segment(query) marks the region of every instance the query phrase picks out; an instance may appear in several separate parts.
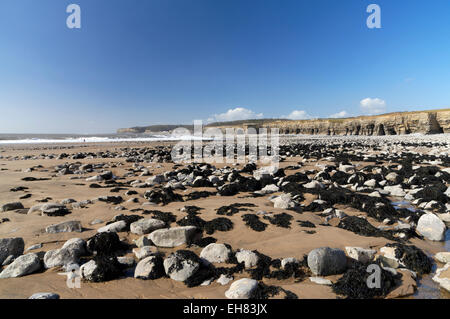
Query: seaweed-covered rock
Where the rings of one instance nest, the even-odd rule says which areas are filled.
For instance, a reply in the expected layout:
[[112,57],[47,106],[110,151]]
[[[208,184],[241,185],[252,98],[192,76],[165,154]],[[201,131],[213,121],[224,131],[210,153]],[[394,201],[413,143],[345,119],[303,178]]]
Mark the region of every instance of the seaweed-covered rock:
[[84,264],[80,267],[80,271],[81,277],[89,281],[94,282],[103,282],[108,281],[119,278],[122,274],[123,267],[118,261],[116,256],[102,254],[94,257],[94,259]]
[[362,236],[371,237],[384,237],[393,240],[396,239],[392,236],[391,232],[385,231],[380,230],[369,223],[366,219],[353,216],[347,216],[340,221],[337,227],[350,231]]
[[307,258],[308,266],[315,275],[319,275],[324,276],[338,274],[342,273],[345,271],[347,264],[347,259],[345,254],[343,250],[338,249],[334,249],[327,247],[322,247],[313,250],[309,253]]
[[172,279],[178,281],[185,281],[195,273],[200,267],[201,261],[199,257],[194,253],[190,251],[186,250],[179,250],[167,257],[164,261],[164,269],[167,275]]
[[269,220],[271,224],[275,225],[279,227],[286,228],[290,228],[291,222],[292,218],[293,219],[292,215],[285,213],[279,213],[281,214],[276,214],[272,216],[274,217],[269,216],[265,216],[262,218]]
[[158,255],[150,256],[143,259],[138,263],[135,269],[134,276],[135,278],[144,279],[157,279],[163,276],[164,274],[163,259]]
[[103,233],[99,233],[89,239],[87,243],[87,247],[89,251],[99,254],[111,255],[122,248],[122,244],[117,234],[113,232],[105,232]]
[[398,243],[390,243],[385,246],[394,248],[394,256],[386,256],[389,257],[394,257],[400,264],[405,266],[406,268],[414,271],[420,274],[427,274],[431,272],[432,267],[432,263],[429,257],[420,249],[412,245],[406,245]]
[[368,299],[384,297],[395,288],[400,277],[400,274],[395,275],[391,272],[384,269],[378,264],[378,269],[380,272],[380,284],[379,288],[375,287],[369,287],[368,280],[372,273],[368,271],[368,266],[357,262],[345,272],[343,276],[336,281],[332,286],[332,290],[338,295],[342,295],[350,299]]

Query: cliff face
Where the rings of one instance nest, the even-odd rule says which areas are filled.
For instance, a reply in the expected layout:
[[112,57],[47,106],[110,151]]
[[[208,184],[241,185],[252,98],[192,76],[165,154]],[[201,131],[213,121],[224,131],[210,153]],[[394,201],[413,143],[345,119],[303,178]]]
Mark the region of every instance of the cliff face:
[[303,120],[301,121],[275,121],[263,127],[269,128],[276,127],[280,129],[280,133],[291,134],[302,134],[341,135],[396,135],[416,133],[432,134],[445,133],[450,133],[450,109],[447,110],[395,113],[376,116],[366,116],[344,119]]
[[[270,120],[272,119],[258,120],[238,121],[226,123],[213,123],[206,126],[221,128],[225,133],[225,128],[233,127],[234,128],[279,128],[281,134],[340,135],[398,135],[416,133],[431,134],[450,133],[450,109],[443,109],[441,110],[410,112],[406,112],[386,114],[375,116],[363,116],[351,118],[337,119],[299,120],[300,121],[286,120]],[[118,133],[141,133],[153,127],[136,127],[127,129],[119,129]],[[167,128],[168,129],[175,129],[174,124]],[[189,129],[192,130],[192,126],[183,125]]]

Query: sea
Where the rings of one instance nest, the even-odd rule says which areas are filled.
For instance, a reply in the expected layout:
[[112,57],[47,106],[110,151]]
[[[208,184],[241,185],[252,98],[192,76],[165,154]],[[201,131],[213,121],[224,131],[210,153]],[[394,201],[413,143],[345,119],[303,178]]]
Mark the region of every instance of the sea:
[[53,143],[57,144],[64,143],[96,143],[119,142],[141,142],[164,141],[195,140],[201,139],[200,137],[189,135],[174,135],[170,133],[166,133],[153,134],[145,133],[134,134],[130,133],[116,134],[97,134],[93,135],[71,134],[0,134],[0,145],[13,144],[49,144]]

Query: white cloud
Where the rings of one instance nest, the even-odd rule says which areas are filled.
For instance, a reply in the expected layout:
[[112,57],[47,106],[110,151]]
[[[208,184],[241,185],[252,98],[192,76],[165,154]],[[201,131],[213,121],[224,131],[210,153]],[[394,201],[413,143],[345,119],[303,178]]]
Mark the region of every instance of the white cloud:
[[349,116],[348,112],[344,110],[343,111],[330,115],[329,118],[344,118]]
[[377,98],[366,98],[360,101],[360,107],[365,114],[370,115],[378,114],[382,113],[386,111],[386,103],[384,100]]
[[207,120],[210,121],[220,121],[218,122],[227,121],[244,120],[251,119],[255,119],[262,118],[264,114],[254,112],[251,110],[244,108],[240,107],[236,107],[238,108],[230,109],[225,113],[217,114]]
[[282,116],[282,118],[285,118],[293,120],[297,120],[310,119],[311,117],[312,116],[308,115],[306,111],[302,110],[295,110],[290,113],[290,114],[286,116]]

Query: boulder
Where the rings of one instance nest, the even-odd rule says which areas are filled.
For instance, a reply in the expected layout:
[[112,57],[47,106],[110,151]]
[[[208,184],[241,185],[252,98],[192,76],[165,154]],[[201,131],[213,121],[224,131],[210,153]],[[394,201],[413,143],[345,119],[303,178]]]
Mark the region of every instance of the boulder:
[[144,219],[141,219],[137,221],[130,224],[130,231],[135,234],[140,235],[142,235],[150,233],[155,230],[160,229],[165,227],[165,222],[158,219],[148,218]]
[[231,249],[226,245],[222,244],[212,243],[208,245],[200,252],[200,257],[203,258],[212,263],[223,263],[227,262],[231,253]]
[[0,212],[5,212],[20,209],[24,209],[24,207],[22,203],[18,202],[14,202],[10,203],[4,204],[0,206]]
[[346,269],[347,263],[347,259],[343,250],[326,247],[322,247],[312,250],[308,255],[307,260],[308,266],[315,275],[325,276],[339,274],[343,273]]
[[181,227],[177,227],[154,230],[149,236],[149,238],[156,246],[170,248],[182,245],[188,243],[192,242],[192,241],[199,231],[197,227],[193,226],[185,226]]
[[98,233],[107,232],[119,232],[124,231],[127,227],[127,225],[125,221],[121,220],[116,222],[115,222],[102,227],[97,230]]
[[135,269],[134,276],[135,278],[144,279],[155,279],[160,278],[164,274],[164,270],[162,261],[161,257],[157,256],[150,256],[140,260]]
[[51,225],[46,227],[46,232],[49,233],[73,232],[82,232],[82,228],[81,223],[80,221],[65,221],[67,222],[62,222],[57,224]]
[[173,253],[166,258],[163,263],[165,272],[171,279],[178,281],[185,281],[194,274],[200,267],[201,262],[200,258],[192,252],[187,250],[180,250],[174,253]]
[[245,266],[245,268],[251,268],[257,265],[257,263],[259,259],[258,255],[254,252],[253,251],[240,249],[235,255],[236,259],[237,259],[238,263],[240,263],[244,262]]
[[443,241],[445,237],[446,226],[445,223],[434,214],[430,213],[423,215],[419,218],[416,230],[419,234],[425,237],[426,239],[434,241]]
[[232,283],[230,287],[225,293],[226,298],[231,299],[249,299],[255,296],[255,294],[258,288],[258,282],[255,280],[247,278],[243,278]]
[[44,265],[47,269],[55,267],[63,267],[70,264],[77,263],[79,259],[80,255],[76,250],[68,248],[63,248],[57,249],[47,251],[44,256]]
[[37,254],[33,253],[28,254],[24,255],[18,257],[10,264],[0,273],[0,279],[19,277],[27,275],[37,271],[41,269],[41,263],[39,258]]
[[17,237],[15,238],[6,238],[0,239],[0,264],[4,264],[3,263],[9,256],[13,256],[13,258],[17,257],[23,254],[24,250],[24,246],[25,246],[23,238]]

